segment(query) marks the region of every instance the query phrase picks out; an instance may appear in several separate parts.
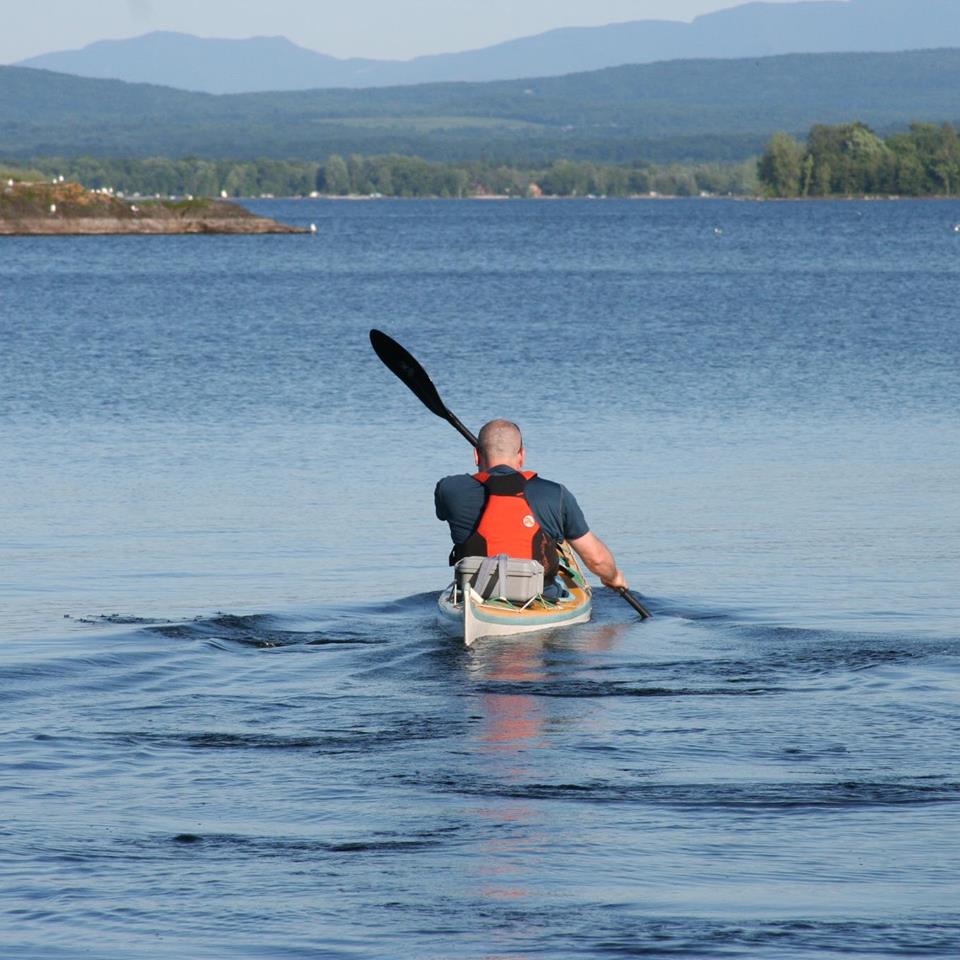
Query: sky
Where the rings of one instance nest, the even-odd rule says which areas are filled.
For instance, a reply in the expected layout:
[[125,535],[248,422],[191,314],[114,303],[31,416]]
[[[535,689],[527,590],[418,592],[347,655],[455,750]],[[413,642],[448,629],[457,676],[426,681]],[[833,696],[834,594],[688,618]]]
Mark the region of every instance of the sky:
[[583,26],[644,19],[692,20],[697,15],[738,5],[741,0],[346,0],[138,0],[43,0],[39,8],[20,0],[0,0],[0,63],[12,63],[42,53],[82,47],[97,40],[132,37],[154,30],[171,30],[208,37],[240,38],[279,34],[305,47],[339,57],[359,56],[380,59],[406,59],[423,54],[473,49],[563,26]]

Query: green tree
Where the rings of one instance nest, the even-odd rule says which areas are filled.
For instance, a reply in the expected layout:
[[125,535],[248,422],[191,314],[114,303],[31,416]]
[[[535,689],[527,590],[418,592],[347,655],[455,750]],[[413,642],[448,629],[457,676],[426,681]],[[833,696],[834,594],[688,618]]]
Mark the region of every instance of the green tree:
[[393,157],[369,157],[364,163],[364,177],[369,186],[369,193],[377,193],[387,196],[394,196],[393,168]]
[[770,196],[779,197],[795,197],[801,194],[804,157],[804,147],[787,133],[779,131],[771,137],[766,150],[759,162],[757,172],[759,178]]
[[543,173],[538,181],[543,193],[554,196],[575,196],[579,193],[587,193],[585,181],[580,166],[568,160],[559,160]]
[[361,155],[353,154],[347,159],[347,164],[349,184],[349,192],[353,194],[365,195],[372,192],[368,180],[366,173],[366,164],[365,160]]
[[833,191],[833,185],[832,170],[830,164],[827,160],[823,159],[818,160],[811,156],[810,158],[813,164],[812,185],[810,195],[814,196],[823,197],[830,196]]
[[186,188],[183,192],[196,196],[205,197],[219,196],[220,184],[217,174],[216,164],[205,160],[193,160],[184,163],[184,177]]
[[852,195],[879,192],[882,188],[884,173],[890,166],[889,148],[875,133],[861,122],[833,126],[817,125],[811,128],[806,149],[813,162],[813,193],[823,196],[834,194]]
[[960,139],[952,125],[948,124],[939,127],[929,124],[916,124],[911,127],[911,134],[917,145],[917,152],[924,162],[932,193],[944,195],[952,195],[960,189]]
[[642,168],[635,168],[629,171],[627,186],[627,193],[635,195],[645,195],[650,193],[654,189],[653,184],[653,177],[650,169]]
[[346,162],[339,154],[332,154],[323,165],[319,168],[316,180],[317,190],[323,193],[339,196],[345,195],[351,192],[350,176]]

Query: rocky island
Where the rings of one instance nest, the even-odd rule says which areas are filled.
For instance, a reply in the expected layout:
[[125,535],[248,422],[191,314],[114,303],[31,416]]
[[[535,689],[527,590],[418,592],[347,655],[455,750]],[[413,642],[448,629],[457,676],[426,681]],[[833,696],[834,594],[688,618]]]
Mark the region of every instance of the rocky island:
[[257,216],[239,205],[228,201],[207,199],[163,200],[155,199],[131,201],[104,190],[89,190],[74,182],[30,182],[7,180],[0,185],[0,235],[119,235],[130,234],[153,235],[192,234],[273,234],[306,233],[305,229],[282,224],[272,219]]

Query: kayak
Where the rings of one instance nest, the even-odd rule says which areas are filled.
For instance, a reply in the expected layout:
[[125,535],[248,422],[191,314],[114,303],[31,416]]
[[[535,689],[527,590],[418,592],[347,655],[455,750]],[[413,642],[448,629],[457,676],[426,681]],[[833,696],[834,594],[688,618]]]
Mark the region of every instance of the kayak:
[[495,598],[485,599],[468,584],[464,589],[455,581],[441,592],[438,601],[438,614],[441,625],[451,634],[462,638],[468,647],[481,638],[531,633],[561,628],[588,621],[591,615],[591,590],[574,553],[566,543],[559,545],[560,571],[556,580],[565,588],[563,597],[555,601],[539,595],[524,603]]

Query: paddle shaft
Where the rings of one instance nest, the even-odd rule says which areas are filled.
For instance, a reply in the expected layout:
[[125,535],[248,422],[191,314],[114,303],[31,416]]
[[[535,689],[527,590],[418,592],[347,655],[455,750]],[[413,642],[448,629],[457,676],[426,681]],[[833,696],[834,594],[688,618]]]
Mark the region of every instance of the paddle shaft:
[[[404,347],[387,335],[373,328],[369,334],[372,347],[382,361],[414,394],[434,414],[448,422],[477,449],[479,445],[477,439],[464,425],[443,403],[435,386],[420,363]],[[623,586],[615,591],[644,619],[648,619],[653,615]]]
[[475,448],[479,448],[479,443],[477,438],[472,434],[452,412],[448,411],[448,415],[445,419],[467,439]]
[[648,609],[625,587],[620,587],[615,591],[644,619],[649,619],[653,616]]

